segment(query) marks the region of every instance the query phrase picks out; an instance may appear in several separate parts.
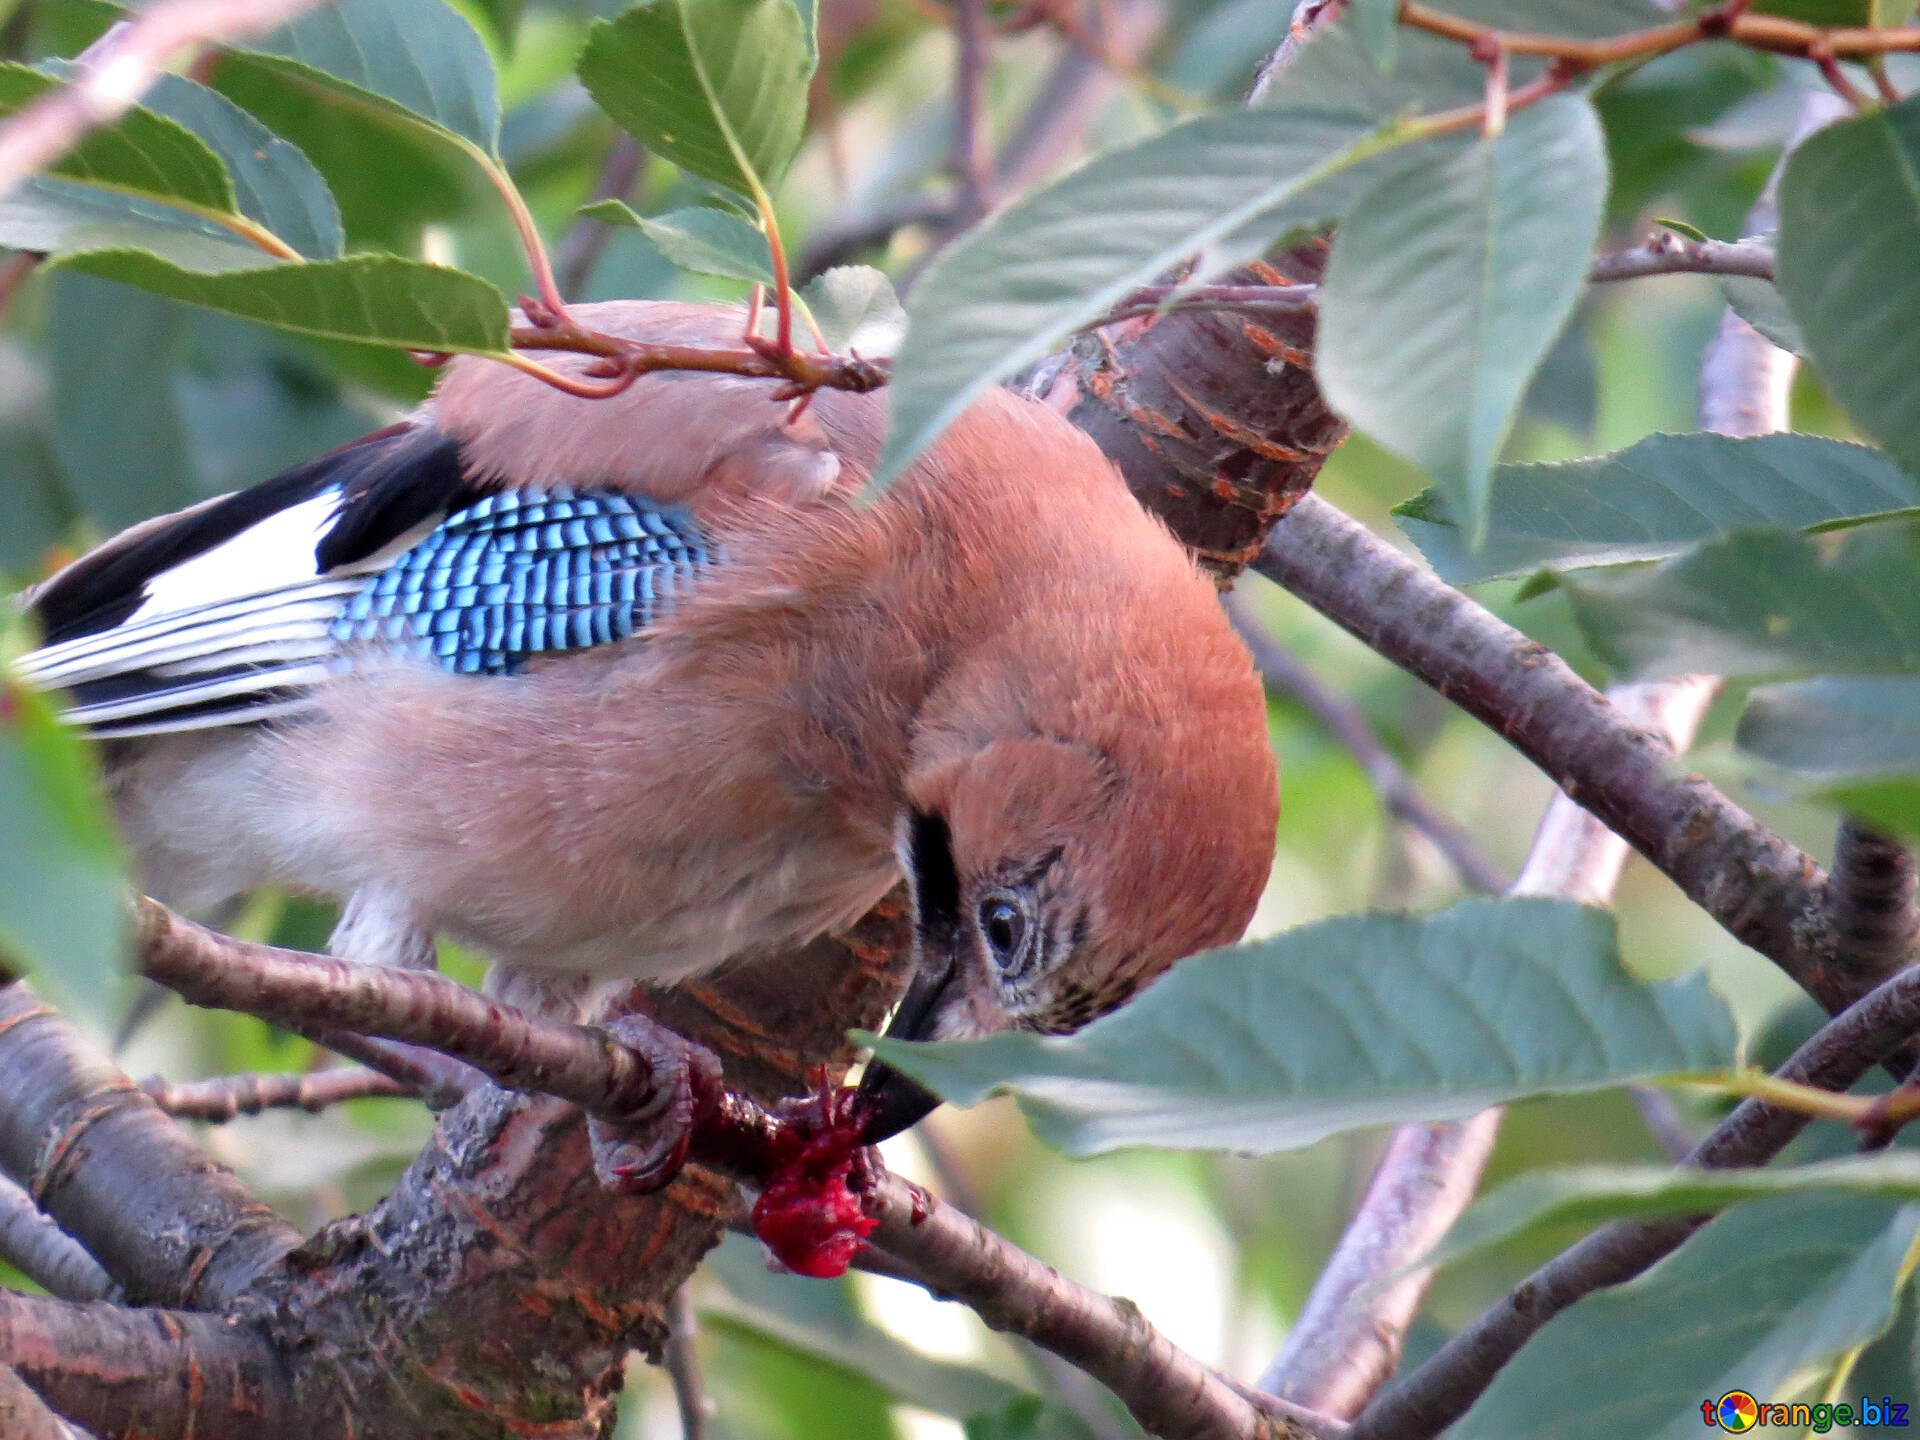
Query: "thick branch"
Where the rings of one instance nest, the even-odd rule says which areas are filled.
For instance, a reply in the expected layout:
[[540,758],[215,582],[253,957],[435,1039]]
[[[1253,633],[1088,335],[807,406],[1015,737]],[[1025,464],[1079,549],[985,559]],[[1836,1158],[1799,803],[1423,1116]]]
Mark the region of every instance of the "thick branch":
[[12,1440],[85,1440],[81,1432],[50,1409],[37,1393],[10,1366],[0,1366],[0,1434]]
[[229,1170],[217,1165],[120,1072],[91,1051],[72,1026],[20,983],[0,989],[0,1073],[7,1077],[7,1102],[0,1106],[0,1167],[22,1184],[39,1207],[88,1249],[136,1301],[210,1308],[220,1305],[298,1242],[298,1234],[248,1194]]
[[1309,496],[1275,529],[1258,565],[1262,572],[1499,732],[1583,806],[1637,849],[1737,938],[1769,957],[1831,1011],[1843,1008],[1872,979],[1835,972],[1833,928],[1826,907],[1825,878],[1812,858],[1770,832],[1703,778],[1682,772],[1670,744],[1627,720],[1558,656],[1516,631],[1324,501]]
[[[181,1311],[139,1310],[104,1304],[79,1304],[0,1291],[0,1357],[55,1410],[100,1438],[190,1436],[197,1440],[244,1440],[312,1432],[296,1422],[284,1371],[260,1330],[221,1317]],[[0,1430],[11,1440],[16,1431]]]
[[[94,1258],[35,1205],[29,1195],[12,1181],[0,1177],[0,1257],[51,1294],[74,1302],[117,1298],[119,1288]],[[0,1436],[10,1433],[0,1426]]]

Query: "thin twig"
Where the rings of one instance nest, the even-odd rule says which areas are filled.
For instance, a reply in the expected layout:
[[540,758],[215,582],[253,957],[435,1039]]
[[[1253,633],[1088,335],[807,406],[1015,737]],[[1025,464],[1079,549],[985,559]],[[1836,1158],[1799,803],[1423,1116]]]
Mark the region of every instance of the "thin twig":
[[89,63],[70,81],[23,108],[0,126],[0,199],[9,195],[22,183],[60,158],[91,130],[110,124],[134,105],[177,57],[211,45],[228,44],[270,31],[316,4],[318,0],[160,0],[135,15],[87,56]]
[[[10,1180],[0,1176],[0,1257],[49,1293],[68,1300],[89,1301],[118,1298],[120,1288],[89,1253],[36,1206],[26,1191]],[[0,1426],[0,1436],[8,1433]]]
[[679,1415],[683,1440],[706,1440],[715,1407],[704,1386],[697,1351],[698,1325],[689,1287],[682,1286],[667,1307],[665,1318],[668,1330],[663,1359],[672,1387]]
[[1638,246],[1596,254],[1588,276],[1596,284],[1659,275],[1685,273],[1774,279],[1776,253],[1771,246],[1749,241],[1735,242],[1699,240],[1663,230],[1655,233]]
[[[558,247],[555,262],[556,280],[562,295],[579,299],[613,235],[614,226],[588,217],[576,217]],[[645,151],[633,137],[623,134],[614,139],[607,152],[588,201],[630,200],[645,160]]]
[[1461,828],[1433,807],[1377,735],[1359,707],[1324,684],[1249,614],[1246,606],[1229,595],[1228,610],[1266,684],[1297,701],[1357,760],[1388,811],[1409,827],[1427,838],[1455,871],[1466,888],[1481,893],[1497,893],[1507,883]]
[[1598,39],[1503,30],[1446,13],[1414,0],[1404,0],[1400,11],[1402,24],[1469,45],[1498,45],[1514,55],[1552,58],[1591,68],[1650,58],[1709,39],[1724,39],[1756,49],[1811,59],[1823,54],[1838,58],[1920,50],[1920,27],[1826,27],[1775,15],[1755,15],[1731,4],[1708,8],[1689,20]]
[[388,1077],[431,1110],[440,1111],[459,1103],[477,1086],[487,1084],[487,1076],[453,1058],[426,1048],[340,1030],[316,1030],[310,1038],[320,1046]]
[[335,1104],[366,1098],[413,1098],[414,1091],[385,1074],[356,1066],[329,1069],[306,1073],[255,1073],[230,1075],[197,1082],[173,1084],[158,1076],[143,1081],[141,1087],[163,1111],[177,1118],[223,1123],[242,1115],[257,1115],[271,1109],[302,1109],[315,1114]]
[[[1368,1408],[1355,1423],[1352,1440],[1426,1440],[1459,1418],[1521,1347],[1554,1316],[1586,1295],[1631,1279],[1674,1250],[1710,1217],[1701,1216],[1657,1221],[1609,1224],[1535,1271]],[[1845,1091],[1920,1031],[1920,970],[1904,970],[1824,1027],[1775,1073],[1780,1079],[1836,1093]],[[1804,1114],[1751,1098],[1742,1102],[1687,1158],[1688,1166],[1705,1169],[1761,1166],[1774,1158],[1811,1120]]]
[[955,75],[954,110],[949,166],[957,187],[957,221],[960,229],[979,221],[991,207],[993,162],[986,125],[986,87],[990,63],[989,32],[986,0],[954,0]]

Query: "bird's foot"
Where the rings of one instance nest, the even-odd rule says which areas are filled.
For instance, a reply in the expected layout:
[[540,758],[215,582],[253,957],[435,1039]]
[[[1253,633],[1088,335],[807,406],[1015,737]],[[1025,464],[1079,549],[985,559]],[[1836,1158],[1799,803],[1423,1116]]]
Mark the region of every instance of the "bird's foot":
[[817,1278],[832,1278],[844,1273],[877,1223],[865,1214],[862,1198],[882,1174],[876,1150],[862,1143],[866,1117],[856,1092],[833,1084],[822,1072],[808,1095],[787,1101],[778,1112],[789,1147],[751,1212],[755,1231],[776,1260],[789,1271]]
[[678,1036],[643,1014],[627,1014],[604,1021],[601,1027],[617,1042],[638,1054],[652,1075],[652,1096],[643,1107],[617,1122],[589,1115],[588,1135],[597,1176],[604,1185],[618,1193],[634,1195],[653,1193],[671,1182],[685,1165],[703,1107],[719,1094],[723,1083],[719,1061],[710,1051]]

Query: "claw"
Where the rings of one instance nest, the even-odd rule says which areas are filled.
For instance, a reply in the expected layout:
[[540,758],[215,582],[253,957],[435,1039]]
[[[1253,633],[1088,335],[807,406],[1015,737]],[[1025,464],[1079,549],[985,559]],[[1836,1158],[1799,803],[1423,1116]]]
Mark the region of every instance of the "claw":
[[615,1041],[638,1053],[649,1066],[653,1079],[653,1098],[643,1109],[617,1122],[594,1116],[588,1117],[588,1135],[597,1177],[608,1188],[620,1194],[641,1195],[655,1192],[674,1180],[687,1161],[703,1098],[716,1092],[720,1079],[719,1064],[710,1052],[679,1037],[643,1015],[631,1014],[610,1019],[602,1026]]

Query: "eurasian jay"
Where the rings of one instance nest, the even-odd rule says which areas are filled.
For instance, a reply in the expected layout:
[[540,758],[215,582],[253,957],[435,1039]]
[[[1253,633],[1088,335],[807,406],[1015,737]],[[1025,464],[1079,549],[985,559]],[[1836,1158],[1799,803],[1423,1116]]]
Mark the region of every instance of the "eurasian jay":
[[[1267,880],[1276,832],[1276,780],[1261,687],[1207,580],[1086,437],[1046,408],[997,391],[978,401],[874,504],[857,504],[885,428],[881,398],[827,390],[794,422],[768,380],[662,371],[612,399],[582,400],[486,359],[457,358],[412,418],[251,488],[133,528],[70,565],[29,596],[44,642],[22,665],[28,682],[70,692],[69,718],[104,741],[110,792],[147,889],[174,906],[199,909],[268,883],[345,901],[334,949],[352,959],[429,964],[436,932],[480,949],[501,973],[676,981],[852,923],[906,873],[915,911],[916,975],[893,1029],[917,1039],[1073,1029],[1118,1005],[1181,956],[1239,937]],[[720,346],[738,338],[737,309],[636,302],[575,307],[592,329],[656,341]],[[902,1129],[931,1104],[907,1092],[876,1130]],[[577,374],[586,357],[542,357]]]

